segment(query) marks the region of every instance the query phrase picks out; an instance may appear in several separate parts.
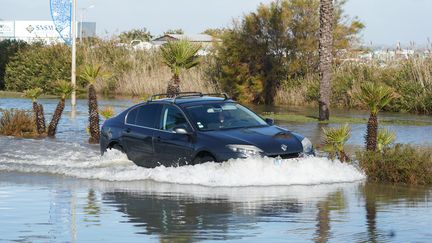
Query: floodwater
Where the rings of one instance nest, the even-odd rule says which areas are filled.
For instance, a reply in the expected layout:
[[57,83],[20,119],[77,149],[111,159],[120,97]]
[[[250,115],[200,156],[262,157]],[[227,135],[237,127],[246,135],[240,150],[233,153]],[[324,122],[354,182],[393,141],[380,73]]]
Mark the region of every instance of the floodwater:
[[[318,157],[284,161],[280,164],[274,164],[272,159],[254,158],[246,160],[233,160],[220,164],[213,163],[175,168],[160,167],[151,169],[137,167],[118,151],[109,151],[104,157],[99,156],[98,146],[87,144],[85,131],[87,110],[84,100],[80,100],[73,119],[67,106],[56,139],[19,139],[8,137],[0,137],[0,242],[195,242],[199,241],[212,242],[223,240],[243,242],[416,242],[432,242],[432,206],[432,187],[408,187],[366,183],[364,173],[354,166]],[[396,126],[399,142],[418,144],[432,144],[431,137],[425,135],[432,127]],[[313,124],[280,124],[311,137],[316,143],[320,130]],[[30,101],[22,99],[0,99],[0,108],[31,108]],[[118,112],[133,103],[126,101],[100,101],[101,106],[112,105]],[[56,104],[56,100],[43,100],[45,110],[49,119]],[[357,147],[363,140],[354,138],[349,142]],[[412,115],[413,119],[429,119]]]

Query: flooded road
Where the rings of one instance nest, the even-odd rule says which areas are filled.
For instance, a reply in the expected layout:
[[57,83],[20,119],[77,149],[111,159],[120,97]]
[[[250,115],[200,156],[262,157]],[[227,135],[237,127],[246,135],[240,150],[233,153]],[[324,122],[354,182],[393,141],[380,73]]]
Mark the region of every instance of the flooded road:
[[[246,160],[232,160],[222,164],[208,163],[201,165],[172,168],[159,167],[152,169],[137,167],[122,154],[116,151],[110,151],[101,158],[98,147],[86,144],[87,135],[84,131],[87,123],[86,101],[80,99],[74,119],[70,115],[70,107],[67,106],[56,139],[19,139],[0,136],[0,242],[194,242],[201,241],[212,242],[222,240],[245,242],[301,242],[305,241],[326,242],[432,242],[432,220],[431,187],[417,187],[382,185],[366,183],[364,174],[354,165],[345,164],[323,158],[309,158],[283,161],[280,165],[267,158],[254,158]],[[397,127],[400,141],[408,141],[415,144],[432,144],[431,136],[426,136],[431,127],[404,127]],[[291,129],[311,137],[316,144],[320,130],[313,124],[281,124]],[[22,99],[0,99],[0,108],[31,108],[30,101]],[[101,106],[113,105],[117,112],[131,105],[131,101],[101,101]],[[56,100],[42,100],[49,119],[56,104]],[[350,143],[358,146],[362,144],[362,139],[353,138]],[[421,135],[411,137],[412,133]]]

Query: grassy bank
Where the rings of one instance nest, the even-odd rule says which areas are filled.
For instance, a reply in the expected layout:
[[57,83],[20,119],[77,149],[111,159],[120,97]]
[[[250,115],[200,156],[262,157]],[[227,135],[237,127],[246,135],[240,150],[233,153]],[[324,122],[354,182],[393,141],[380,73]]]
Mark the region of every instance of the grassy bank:
[[361,151],[357,152],[357,157],[360,167],[364,170],[368,177],[368,180],[377,182],[398,183],[421,185],[432,184],[432,148],[417,148],[407,145],[396,145],[396,146],[386,149],[382,152],[366,151]]
[[[24,96],[24,92],[8,91],[0,91],[0,98],[23,98]],[[48,99],[54,98],[58,98],[58,97],[54,95],[44,94],[39,97],[41,98],[50,98]]]
[[[345,62],[334,66],[333,72],[331,105],[334,107],[349,108],[363,108],[356,101],[354,94],[357,93],[361,86],[368,82],[372,82],[391,87],[397,93],[398,98],[391,102],[385,109],[386,111],[418,113],[419,114],[432,114],[432,57],[424,57],[412,56],[407,59],[401,59],[389,60],[385,62],[378,60],[374,60],[366,63],[352,62]],[[286,80],[278,91],[276,97],[277,104],[294,105],[312,105],[317,106],[319,87],[319,76],[316,74],[311,74],[304,77],[292,80]]]
[[[267,118],[271,118],[277,120],[285,122],[302,123],[310,123],[333,124],[366,124],[368,119],[366,118],[353,117],[343,116],[338,116],[332,115],[329,121],[318,121],[318,117],[308,116],[296,114],[276,113],[263,113],[262,116]],[[423,126],[432,126],[432,122],[426,121],[406,120],[388,119],[384,118],[379,120],[381,124],[392,125],[402,125]]]

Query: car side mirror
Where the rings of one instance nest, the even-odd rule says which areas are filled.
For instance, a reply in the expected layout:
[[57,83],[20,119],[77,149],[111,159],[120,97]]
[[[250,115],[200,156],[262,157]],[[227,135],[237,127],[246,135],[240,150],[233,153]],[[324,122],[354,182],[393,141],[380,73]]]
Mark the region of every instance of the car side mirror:
[[175,133],[180,134],[189,135],[193,133],[185,126],[176,126],[178,127],[174,127],[173,130]]
[[271,126],[274,125],[274,120],[270,118],[266,118],[265,121],[267,124]]

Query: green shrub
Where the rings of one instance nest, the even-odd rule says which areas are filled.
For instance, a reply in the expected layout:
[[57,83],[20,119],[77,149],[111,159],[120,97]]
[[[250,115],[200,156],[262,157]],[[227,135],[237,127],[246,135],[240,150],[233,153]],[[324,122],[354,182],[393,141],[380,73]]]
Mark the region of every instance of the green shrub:
[[370,181],[395,183],[416,184],[432,184],[432,151],[430,150],[415,148],[409,145],[401,145],[399,144],[391,148],[386,149],[382,152],[366,151],[357,152],[357,156],[361,168],[365,171]]
[[26,48],[28,45],[27,43],[23,41],[7,40],[2,40],[4,41],[0,41],[0,90],[3,90],[5,87],[5,76],[6,66],[9,62],[11,57],[12,57],[19,51]]
[[12,57],[6,67],[5,85],[7,90],[18,91],[23,91],[27,89],[38,87],[43,89],[47,93],[53,93],[55,86],[55,81],[61,79],[66,80],[70,80],[71,60],[71,52],[69,47],[63,44],[49,45],[44,45],[40,43],[36,43],[24,49],[19,50],[14,57]]
[[3,110],[0,119],[0,134],[5,136],[26,137],[37,137],[38,135],[36,128],[35,119],[30,111],[12,109],[10,110]]

